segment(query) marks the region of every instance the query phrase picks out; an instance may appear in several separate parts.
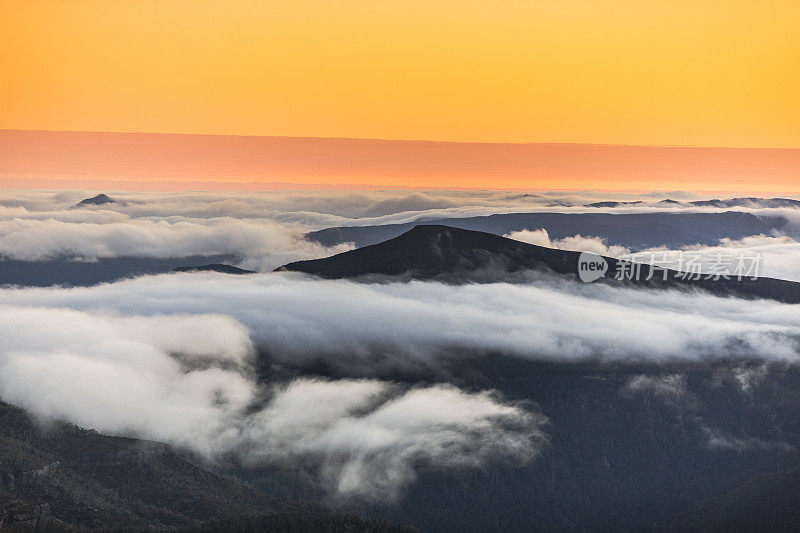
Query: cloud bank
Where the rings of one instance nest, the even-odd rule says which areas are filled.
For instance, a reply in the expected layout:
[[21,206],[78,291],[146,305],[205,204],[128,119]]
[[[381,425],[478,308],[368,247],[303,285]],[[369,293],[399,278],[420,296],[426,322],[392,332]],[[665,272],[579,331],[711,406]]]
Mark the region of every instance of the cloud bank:
[[[373,192],[313,191],[246,193],[111,193],[120,203],[74,209],[75,203],[97,191],[3,191],[0,195],[0,256],[21,260],[47,260],[58,256],[84,260],[119,257],[173,258],[191,256],[230,256],[239,258],[239,267],[266,272],[288,262],[327,256],[350,249],[348,244],[327,248],[303,239],[306,232],[333,226],[388,224],[515,212],[610,213],[744,211],[758,215],[783,216],[790,221],[783,235],[755,236],[734,242],[724,241],[706,252],[724,251],[761,253],[765,275],[800,281],[800,210],[786,207],[766,208],[762,204],[749,202],[732,208],[660,202],[664,196],[685,197],[683,193],[655,193],[644,195],[618,195],[616,199],[636,203],[607,208],[585,208],[585,204],[608,198],[607,193],[528,193],[493,191],[377,191]],[[569,237],[552,241],[543,229],[528,228],[509,237],[550,247],[585,250],[612,256],[627,253],[621,246],[608,246],[599,235]]]
[[159,258],[192,256],[232,255],[242,257],[244,266],[270,270],[293,260],[321,257],[345,251],[351,247],[343,245],[328,248],[306,240],[299,234],[273,222],[241,220],[226,217],[209,220],[145,220],[137,219],[99,223],[95,221],[71,222],[53,219],[17,219],[0,221],[0,255],[15,259],[33,261],[65,256],[88,260],[102,258],[128,256]]
[[[105,433],[136,436],[176,444],[213,459],[231,455],[248,464],[306,468],[333,497],[390,500],[400,497],[422,469],[480,467],[497,460],[525,462],[535,457],[546,443],[546,417],[529,407],[507,402],[490,392],[468,392],[446,385],[407,387],[375,378],[389,368],[444,368],[452,357],[481,357],[486,351],[561,362],[596,358],[602,361],[704,361],[739,357],[794,363],[800,353],[800,316],[792,306],[769,301],[745,301],[694,293],[634,290],[570,283],[543,277],[528,284],[448,285],[426,282],[372,284],[319,280],[288,273],[242,276],[196,273],[150,276],[87,288],[21,288],[0,291],[0,397],[47,419],[64,419]],[[280,364],[301,369],[319,362],[341,369],[348,379],[299,378],[283,383],[257,383],[251,365],[259,350]],[[645,376],[628,385],[631,392],[651,391],[666,401],[679,402],[687,395],[684,378],[672,375],[659,381]]]
[[786,235],[768,236],[763,234],[750,236],[738,240],[730,239],[723,239],[715,246],[690,245],[677,249],[658,247],[644,249],[634,254],[626,247],[617,245],[608,245],[606,241],[599,237],[586,237],[578,235],[561,239],[551,239],[545,229],[512,232],[505,237],[540,246],[560,249],[591,252],[600,255],[633,259],[639,262],[655,264],[667,268],[681,270],[681,259],[698,261],[703,272],[708,272],[714,262],[726,257],[733,258],[734,263],[740,257],[747,258],[747,265],[757,265],[756,275],[800,282],[800,242]]
[[[667,193],[615,196],[618,200],[643,202],[607,208],[587,208],[585,204],[610,198],[607,193],[592,192],[568,193],[530,193],[491,191],[382,191],[369,192],[315,191],[248,193],[110,193],[122,203],[74,209],[75,203],[97,191],[3,191],[0,195],[0,256],[21,260],[43,260],[64,256],[81,260],[127,256],[155,258],[226,255],[240,258],[238,265],[249,269],[267,271],[291,261],[327,256],[349,249],[346,244],[330,248],[306,241],[303,236],[306,232],[333,226],[388,224],[515,212],[610,213],[743,211],[759,215],[782,216],[790,221],[784,235],[749,237],[738,242],[721,242],[720,249],[740,251],[744,248],[763,255],[764,275],[800,280],[800,243],[800,208],[767,208],[757,202],[731,208],[665,203],[660,201]],[[537,227],[509,235],[514,238],[546,246],[586,250],[609,255],[619,255],[626,252],[621,246],[608,246],[602,241],[603,235],[576,236],[554,241]],[[668,193],[676,198],[687,195]]]
[[321,472],[323,483],[334,494],[378,498],[384,501],[396,500],[399,487],[406,487],[417,477],[415,465],[424,464],[440,468],[467,467],[477,468],[496,460],[509,458],[523,462],[531,460],[548,441],[542,428],[547,421],[544,416],[515,405],[503,404],[489,392],[469,394],[449,385],[415,388],[405,392],[393,392],[390,385],[376,380],[341,380],[336,382],[298,379],[279,391],[268,407],[249,419],[245,430],[246,444],[252,447],[246,455],[248,461],[256,463],[273,460],[275,454],[293,462],[324,456]]
[[377,365],[436,365],[441,357],[494,350],[522,357],[561,360],[702,360],[712,358],[750,357],[768,360],[796,361],[798,357],[800,316],[794,306],[770,301],[754,301],[715,297],[703,292],[691,292],[621,289],[598,284],[577,284],[542,276],[526,284],[497,284],[453,286],[429,282],[364,284],[341,280],[319,280],[292,273],[235,276],[195,273],[143,277],[95,287],[66,289],[50,288],[9,289],[0,292],[0,305],[50,307],[125,315],[214,314],[231,317],[248,328],[254,343],[280,361],[295,364],[317,360],[348,366],[365,365],[365,372]]
[[546,229],[540,229],[536,230],[524,230],[515,232],[505,235],[505,237],[527,243],[545,247],[590,252],[609,257],[618,257],[630,253],[630,250],[622,246],[616,245],[609,246],[601,237],[584,237],[579,234],[574,236],[555,240],[551,239]]
[[41,418],[66,420],[108,434],[127,435],[170,443],[193,451],[211,460],[232,455],[252,465],[307,466],[333,497],[393,500],[415,479],[419,468],[480,467],[494,460],[529,461],[546,442],[543,416],[522,406],[506,403],[491,393],[468,393],[446,385],[405,389],[391,383],[374,380],[341,380],[297,379],[286,384],[265,385],[256,383],[248,366],[254,352],[247,329],[231,318],[212,314],[140,316],[39,307],[2,306],[0,313],[0,398],[22,407]]
[[[374,378],[384,369],[441,367],[451,357],[479,357],[486,352],[557,361],[599,360],[696,361],[742,357],[795,363],[800,355],[800,316],[793,305],[720,298],[701,293],[616,289],[600,285],[579,285],[539,276],[533,283],[453,286],[421,282],[373,285],[318,280],[287,273],[238,277],[196,273],[144,277],[90,288],[3,289],[0,297],[0,397],[47,419],[63,419],[107,433],[138,436],[183,446],[212,460],[229,453],[249,464],[306,467],[333,496],[391,500],[400,496],[423,468],[480,467],[494,460],[529,461],[546,445],[546,418],[529,407],[510,403],[490,392],[466,392],[445,384],[411,388]],[[350,193],[334,192],[239,194],[119,194],[125,204],[72,210],[71,206],[89,193],[5,192],[0,201],[0,255],[29,260],[64,255],[86,260],[118,256],[179,257],[189,255],[236,255],[246,268],[269,270],[288,261],[330,255],[347,247],[325,248],[301,239],[305,231],[336,225],[390,223],[436,218],[538,210],[587,212],[582,202],[607,198],[600,193],[402,192]],[[743,248],[767,255],[761,274],[800,280],[797,209],[765,209],[758,205],[738,209],[763,214],[783,214],[792,221],[787,235],[755,236],[702,249],[704,253]],[[253,380],[252,361],[259,351],[280,363],[300,367],[322,361],[353,377],[339,380],[304,378],[266,385]],[[616,255],[626,252],[595,237],[576,236],[554,242],[544,231],[529,230],[513,236],[536,244]],[[628,385],[631,393],[648,392],[676,403],[687,395],[681,375],[659,380],[645,376]],[[644,197],[648,204],[607,209],[612,212],[689,209],[659,204],[660,193]],[[709,445],[739,449],[753,444],[710,432]],[[759,375],[741,374],[742,390],[757,386]]]

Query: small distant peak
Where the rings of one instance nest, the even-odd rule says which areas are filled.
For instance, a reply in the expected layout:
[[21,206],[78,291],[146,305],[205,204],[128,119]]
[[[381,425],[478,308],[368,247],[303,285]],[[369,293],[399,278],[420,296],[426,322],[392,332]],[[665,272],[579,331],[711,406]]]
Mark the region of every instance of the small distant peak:
[[238,275],[245,274],[252,274],[257,272],[244,269],[230,265],[224,264],[207,264],[207,265],[180,267],[174,269],[174,272],[213,272]]
[[636,201],[603,201],[586,204],[585,203],[584,207],[598,208],[610,208],[642,204],[644,202],[640,200]]
[[74,206],[76,207],[96,205],[100,205],[114,203],[118,203],[118,202],[105,194],[101,193],[93,197],[84,199]]

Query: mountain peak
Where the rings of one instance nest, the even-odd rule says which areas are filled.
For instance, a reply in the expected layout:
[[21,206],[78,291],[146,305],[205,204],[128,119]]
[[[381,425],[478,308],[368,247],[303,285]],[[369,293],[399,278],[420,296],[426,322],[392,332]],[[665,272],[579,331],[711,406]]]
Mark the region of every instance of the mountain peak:
[[423,279],[450,277],[459,278],[473,278],[477,273],[480,277],[489,273],[504,274],[525,269],[547,269],[565,273],[570,271],[569,266],[574,266],[571,271],[575,272],[578,253],[541,247],[517,241],[486,232],[461,229],[443,225],[418,225],[399,236],[377,244],[338,254],[327,258],[295,262],[283,266],[279,270],[298,271],[329,278],[346,278],[367,275],[407,275],[414,278]]
[[178,267],[173,270],[175,272],[215,272],[220,273],[241,275],[242,274],[250,274],[257,273],[254,271],[240,268],[232,265],[217,263],[213,264],[209,264],[197,266],[192,266]]
[[100,205],[112,203],[119,203],[107,195],[103,193],[101,193],[93,197],[84,199],[74,206],[76,207],[96,205]]
[[[571,280],[579,280],[579,262],[583,265],[580,252],[543,247],[514,240],[489,233],[440,225],[418,225],[399,236],[380,243],[345,252],[326,258],[294,262],[280,267],[278,271],[295,271],[330,279],[352,278],[357,279],[373,276],[445,281],[454,283],[513,281],[515,274],[525,271],[547,272]],[[623,260],[593,255],[593,260],[603,266],[602,282],[614,285],[682,289],[701,289],[720,295],[750,298],[767,298],[787,303],[800,303],[800,283],[768,278],[694,279],[676,271],[653,268],[646,264],[637,263],[635,267]],[[615,273],[628,271],[636,273],[617,280]]]

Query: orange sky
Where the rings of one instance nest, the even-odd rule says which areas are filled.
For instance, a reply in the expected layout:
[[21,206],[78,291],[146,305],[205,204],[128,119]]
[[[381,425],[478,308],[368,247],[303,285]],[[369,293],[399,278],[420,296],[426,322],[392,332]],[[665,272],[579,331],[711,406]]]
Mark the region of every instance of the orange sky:
[[0,130],[0,185],[19,188],[32,187],[56,189],[75,187],[99,190],[258,190],[278,188],[307,188],[315,185],[361,187],[411,186],[549,190],[558,189],[597,189],[626,191],[689,190],[700,192],[746,194],[800,194],[800,149],[761,148],[656,147],[613,145],[522,143],[474,143],[317,138],[130,133],[57,132]]
[[0,102],[0,128],[99,131],[136,131],[365,138],[524,142],[575,142],[671,145],[800,147],[800,3],[796,0],[744,1],[662,0],[601,1],[537,0],[346,0],[0,0]]
[[481,142],[546,142],[657,145],[800,148],[800,3],[796,0],[749,1],[629,0],[402,0],[0,0],[0,129],[194,133],[209,134],[439,140]]

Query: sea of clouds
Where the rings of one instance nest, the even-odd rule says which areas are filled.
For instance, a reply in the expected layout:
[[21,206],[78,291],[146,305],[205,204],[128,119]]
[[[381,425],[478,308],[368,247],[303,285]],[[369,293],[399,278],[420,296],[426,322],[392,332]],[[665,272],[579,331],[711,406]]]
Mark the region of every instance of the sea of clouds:
[[[310,465],[320,485],[332,495],[389,501],[400,496],[423,468],[481,467],[495,460],[528,462],[547,446],[548,419],[533,406],[511,402],[492,391],[466,391],[447,384],[405,385],[379,378],[388,370],[414,368],[442,369],[452,357],[478,357],[488,352],[555,361],[702,361],[737,358],[795,363],[800,355],[800,312],[792,305],[716,297],[700,292],[648,291],[566,282],[543,275],[524,283],[456,286],[426,282],[369,284],[315,279],[290,272],[232,276],[210,273],[152,275],[86,288],[3,288],[0,297],[0,397],[46,420],[61,419],[106,433],[153,439],[182,447],[212,460],[231,455],[250,465]],[[348,249],[346,244],[329,249],[302,239],[305,232],[335,225],[373,224],[508,212],[554,210],[569,212],[592,211],[581,204],[607,198],[598,194],[466,192],[339,192],[172,194],[112,193],[121,203],[74,210],[86,192],[5,191],[0,199],[0,256],[29,260],[66,256],[82,260],[121,256],[168,257],[227,254],[241,257],[241,265],[268,271],[288,261],[322,256]],[[744,249],[764,254],[769,275],[800,280],[800,246],[790,224],[788,234],[750,237],[701,249],[705,252]],[[306,369],[321,361],[349,378],[327,379],[311,376],[268,382],[258,380],[253,363],[260,356],[282,365]],[[625,248],[606,245],[601,236],[576,236],[556,241],[535,227],[510,237],[542,245],[623,256]],[[611,208],[611,212],[715,210],[658,204],[664,193],[641,196],[648,204]],[[786,216],[794,225],[800,211],[756,206],[739,210]],[[680,390],[681,382],[657,384],[639,380],[630,389]]]
[[[9,288],[0,295],[0,397],[45,419],[62,419],[109,434],[136,436],[174,444],[212,459],[233,455],[247,465],[311,465],[319,482],[333,496],[393,501],[415,480],[419,468],[480,467],[495,460],[530,462],[547,444],[547,413],[507,401],[490,391],[465,391],[446,384],[407,386],[377,378],[389,369],[444,367],[452,357],[475,357],[494,350],[518,357],[556,361],[705,361],[740,357],[794,364],[800,354],[800,315],[794,306],[766,301],[747,301],[695,293],[633,290],[541,279],[529,284],[496,284],[457,286],[426,282],[370,284],[314,279],[286,272],[229,277],[211,272],[148,276],[87,288]],[[259,382],[252,365],[256,353],[267,354],[272,362],[301,369],[322,361],[353,377],[332,380],[306,376],[277,382]]]
[[[800,209],[764,207],[764,202],[729,209],[660,203],[666,197],[687,201],[698,197],[684,192],[615,195],[613,199],[643,203],[603,209],[584,207],[588,203],[609,199],[608,193],[530,193],[487,191],[316,191],[245,193],[111,193],[118,203],[75,209],[75,204],[94,192],[86,191],[9,191],[0,194],[0,256],[35,262],[64,256],[78,260],[118,257],[172,258],[198,255],[239,257],[239,266],[265,272],[292,261],[322,257],[352,248],[347,243],[328,248],[304,239],[306,232],[334,226],[387,224],[502,213],[551,211],[570,213],[605,211],[610,213],[743,211],[760,215],[783,216],[790,222],[782,234],[755,236],[736,241],[721,241],[717,247],[700,250],[711,254],[719,252],[761,254],[762,275],[800,280]],[[620,246],[607,246],[602,235],[578,235],[554,242],[537,227],[508,236],[539,244],[619,256],[628,252]],[[657,250],[674,254],[684,250]]]
[[340,379],[298,378],[282,383],[258,383],[252,371],[253,347],[249,330],[232,317],[215,314],[118,314],[109,307],[88,311],[46,306],[0,305],[0,398],[24,408],[42,420],[64,420],[108,434],[127,435],[169,443],[191,451],[213,461],[233,456],[246,465],[311,466],[321,486],[333,496],[392,501],[415,479],[418,468],[480,467],[499,458],[526,463],[546,444],[545,417],[534,410],[503,400],[491,392],[466,392],[445,384],[411,387],[374,379]]

